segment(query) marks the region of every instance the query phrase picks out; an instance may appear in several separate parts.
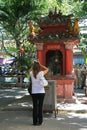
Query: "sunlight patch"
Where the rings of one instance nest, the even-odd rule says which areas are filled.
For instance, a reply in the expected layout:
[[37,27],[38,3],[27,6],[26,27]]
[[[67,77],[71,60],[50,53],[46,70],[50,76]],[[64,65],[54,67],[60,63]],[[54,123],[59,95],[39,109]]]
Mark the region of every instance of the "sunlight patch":
[[[74,117],[79,117],[81,119],[85,118],[86,120],[87,118],[87,113],[85,114],[80,113],[76,113],[72,112],[73,113],[69,113],[70,118],[71,116]],[[87,130],[87,129],[86,128],[86,130]]]
[[17,95],[19,96],[15,96],[15,99],[19,99],[23,97],[24,96]]

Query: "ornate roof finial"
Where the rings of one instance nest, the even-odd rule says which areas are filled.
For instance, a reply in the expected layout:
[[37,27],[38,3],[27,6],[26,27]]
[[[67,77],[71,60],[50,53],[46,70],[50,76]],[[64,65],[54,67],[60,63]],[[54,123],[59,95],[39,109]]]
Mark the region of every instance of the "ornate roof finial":
[[50,18],[53,14],[51,10],[50,10],[48,15]]
[[61,17],[62,13],[61,10],[59,10],[59,14]]
[[55,11],[54,14],[57,14],[57,7],[55,7]]

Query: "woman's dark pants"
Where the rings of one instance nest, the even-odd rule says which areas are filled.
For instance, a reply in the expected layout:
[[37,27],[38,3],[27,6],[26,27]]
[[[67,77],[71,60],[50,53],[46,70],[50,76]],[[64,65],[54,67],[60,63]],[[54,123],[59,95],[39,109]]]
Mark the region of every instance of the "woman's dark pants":
[[43,120],[43,103],[45,94],[43,93],[39,94],[32,94],[33,106],[33,123],[34,125],[41,124],[42,124]]

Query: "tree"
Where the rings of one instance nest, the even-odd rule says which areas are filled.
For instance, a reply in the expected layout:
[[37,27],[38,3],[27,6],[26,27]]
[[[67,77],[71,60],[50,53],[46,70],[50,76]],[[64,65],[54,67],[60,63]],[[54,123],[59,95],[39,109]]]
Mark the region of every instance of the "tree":
[[87,65],[87,60],[86,62],[87,58],[87,29],[86,31],[87,25],[87,10],[86,12],[87,8],[87,4],[86,0],[82,1],[80,2],[82,3],[77,4],[79,5],[75,7],[73,11],[73,13],[74,13],[77,18],[78,16],[80,28],[80,33],[79,38],[80,36],[80,42],[77,46],[81,51],[85,62]]
[[[26,61],[25,59],[25,63],[23,58],[21,61],[20,58],[20,54],[21,56],[20,50],[22,47],[23,46],[24,48],[24,44],[27,45],[24,43],[27,43],[29,35],[29,31],[28,24],[27,25],[28,20],[34,19],[37,13],[37,17],[39,17],[41,13],[40,14],[40,10],[43,10],[44,9],[45,1],[41,0],[19,0],[21,1],[15,0],[1,0],[0,3],[0,26],[4,28],[1,30],[5,30],[6,31],[4,32],[9,34],[9,38],[5,39],[6,40],[10,39],[10,43],[13,39],[14,40],[13,45],[14,48],[14,45],[15,43],[16,45],[16,49],[15,47],[14,50],[16,52],[17,56],[17,60],[23,64],[24,63],[27,65],[27,60],[28,62],[29,58],[28,56]],[[12,55],[12,53],[8,53],[12,51],[8,51],[9,49],[4,46],[4,48],[8,54]],[[30,50],[27,50],[27,54],[28,52]],[[4,40],[4,35],[3,34],[3,38]],[[30,49],[31,47],[30,48],[31,45],[29,44]],[[12,50],[13,48],[12,48],[9,50]],[[32,52],[31,49],[30,51]],[[26,55],[25,58],[26,59]]]
[[34,12],[42,8],[41,6],[43,5],[40,5],[38,7],[35,0],[30,1],[32,0],[20,0],[22,1],[14,0],[3,0],[2,2],[1,0],[0,9],[0,23],[5,30],[12,36],[12,40],[13,38],[16,42],[16,46],[18,50],[20,47],[20,41],[23,41],[23,39],[27,39],[29,33],[27,27],[28,29],[27,22],[27,21],[33,17]]

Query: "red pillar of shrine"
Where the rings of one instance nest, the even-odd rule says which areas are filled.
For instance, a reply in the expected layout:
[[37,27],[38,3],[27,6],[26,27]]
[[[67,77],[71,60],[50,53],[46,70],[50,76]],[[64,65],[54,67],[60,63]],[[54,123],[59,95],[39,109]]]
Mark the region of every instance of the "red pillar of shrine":
[[66,58],[66,75],[72,75],[73,63],[73,50],[72,52],[73,48],[73,45],[72,44],[68,44],[68,41],[66,45],[65,44],[66,51],[65,49],[66,54],[65,52]]
[[72,74],[72,59],[73,61],[72,56],[72,51],[68,49],[66,49],[66,75],[68,75]]

